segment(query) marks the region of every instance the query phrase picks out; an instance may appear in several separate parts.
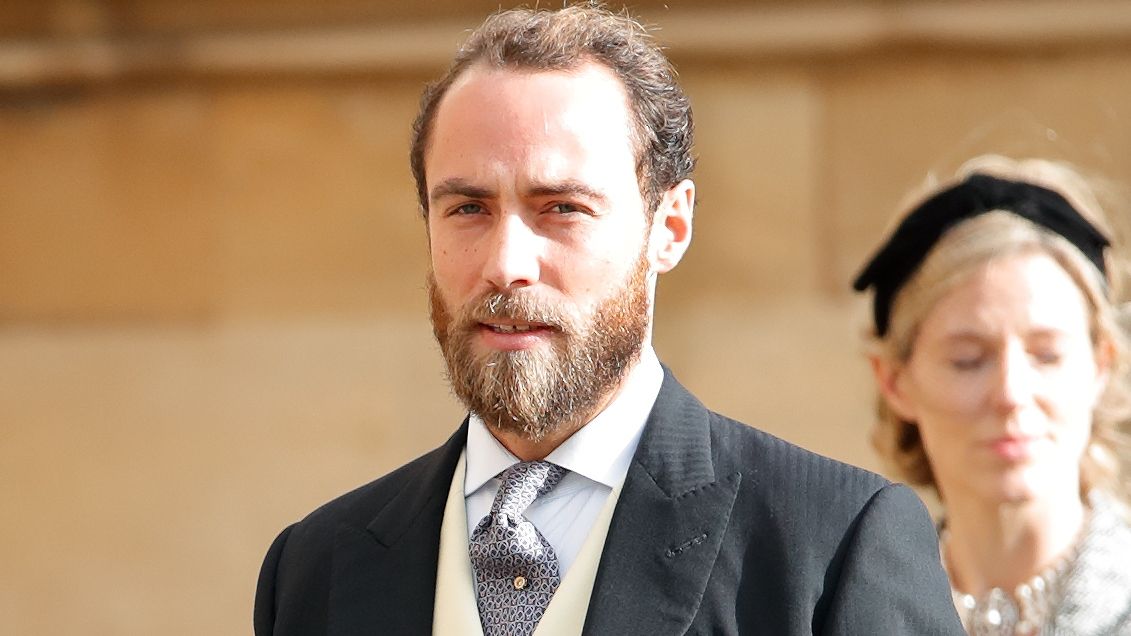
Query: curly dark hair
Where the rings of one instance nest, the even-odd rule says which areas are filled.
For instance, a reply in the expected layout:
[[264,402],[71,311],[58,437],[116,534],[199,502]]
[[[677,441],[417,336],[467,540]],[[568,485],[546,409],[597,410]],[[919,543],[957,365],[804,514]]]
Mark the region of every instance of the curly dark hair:
[[693,126],[690,102],[676,80],[676,70],[643,26],[626,14],[613,13],[598,4],[589,3],[555,10],[537,9],[515,9],[494,13],[466,39],[445,75],[425,88],[412,132],[410,160],[422,214],[427,218],[428,204],[424,159],[438,107],[453,82],[473,64],[484,63],[493,67],[543,71],[570,70],[588,62],[599,63],[614,72],[625,87],[634,124],[631,137],[635,147],[637,178],[649,215],[655,210],[664,192],[691,175],[695,162],[692,152]]

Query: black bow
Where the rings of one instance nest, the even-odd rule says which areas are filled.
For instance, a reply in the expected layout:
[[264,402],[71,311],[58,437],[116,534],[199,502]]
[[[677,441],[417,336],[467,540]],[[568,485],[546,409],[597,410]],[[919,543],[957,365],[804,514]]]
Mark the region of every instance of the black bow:
[[891,304],[897,292],[916,271],[929,252],[947,230],[962,221],[991,211],[1005,210],[1046,228],[1068,240],[1106,277],[1104,249],[1110,245],[1109,240],[1081,215],[1063,196],[1051,190],[1025,182],[1013,181],[976,173],[960,183],[933,196],[908,214],[855,280],[853,288],[861,292],[870,287],[874,288],[873,314],[878,335],[885,335],[889,326]]

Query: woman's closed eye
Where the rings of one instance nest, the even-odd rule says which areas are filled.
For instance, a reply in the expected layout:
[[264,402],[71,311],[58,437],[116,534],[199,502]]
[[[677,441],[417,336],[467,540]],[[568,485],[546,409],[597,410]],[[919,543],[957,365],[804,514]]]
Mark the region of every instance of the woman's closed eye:
[[1059,351],[1051,350],[1038,350],[1031,353],[1032,357],[1039,363],[1043,365],[1056,365],[1060,363],[1063,357]]
[[979,369],[984,364],[986,359],[984,355],[976,355],[974,356],[963,356],[951,357],[950,362],[951,366],[958,371],[970,371]]

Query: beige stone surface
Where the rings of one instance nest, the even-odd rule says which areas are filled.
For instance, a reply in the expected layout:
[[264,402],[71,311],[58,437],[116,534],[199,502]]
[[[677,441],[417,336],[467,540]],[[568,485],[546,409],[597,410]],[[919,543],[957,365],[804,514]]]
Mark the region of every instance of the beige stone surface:
[[209,145],[211,124],[205,98],[197,92],[173,88],[156,91],[125,91],[109,94],[47,94],[38,98],[16,96],[0,116],[0,192],[0,319],[179,319],[199,317],[212,309],[215,269],[217,195]]
[[0,448],[0,505],[6,512],[0,531],[4,566],[0,581],[0,632],[15,634],[249,634],[250,610],[258,564],[274,534],[325,500],[376,477],[445,439],[461,416],[443,384],[440,362],[425,322],[382,321],[236,325],[203,329],[194,327],[11,328],[0,331],[0,395],[4,422]]
[[382,314],[422,308],[423,268],[426,258],[426,234],[420,217],[408,164],[409,133],[423,79],[300,83],[225,87],[216,93],[217,182],[208,185],[219,188],[220,267],[224,277],[214,300],[224,315],[265,316],[316,312]]
[[[1071,162],[1093,176],[1118,182],[1125,188],[1131,179],[1131,67],[1124,52],[1101,51],[1076,55],[1054,54],[1015,57],[922,55],[842,66],[827,81],[827,133],[825,149],[828,167],[823,186],[828,198],[826,226],[836,239],[828,242],[833,251],[829,273],[833,280],[850,280],[895,216],[906,193],[919,187],[930,173],[946,179],[968,158],[988,152],[1021,157],[1035,156]],[[1126,226],[1131,201],[1124,198],[1113,212],[1119,225]]]
[[820,220],[815,204],[816,182],[821,164],[819,142],[821,119],[820,87],[809,74],[789,69],[733,69],[693,66],[683,71],[687,91],[694,97],[698,164],[695,177],[698,201],[693,251],[671,278],[667,290],[669,302],[681,304],[696,302],[705,295],[744,298],[767,298],[810,295],[817,291],[821,261],[815,237]]

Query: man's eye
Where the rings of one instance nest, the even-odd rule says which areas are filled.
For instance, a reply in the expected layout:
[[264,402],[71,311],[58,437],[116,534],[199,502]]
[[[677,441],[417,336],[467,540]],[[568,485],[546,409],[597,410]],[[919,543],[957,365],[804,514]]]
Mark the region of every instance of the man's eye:
[[1045,365],[1052,365],[1059,364],[1062,358],[1060,353],[1052,351],[1039,351],[1032,354],[1038,363]]
[[556,203],[549,209],[553,212],[559,214],[569,214],[583,212],[583,208],[574,204],[566,203]]
[[454,215],[475,215],[484,213],[484,209],[480,204],[474,203],[465,203],[454,209],[452,213]]

